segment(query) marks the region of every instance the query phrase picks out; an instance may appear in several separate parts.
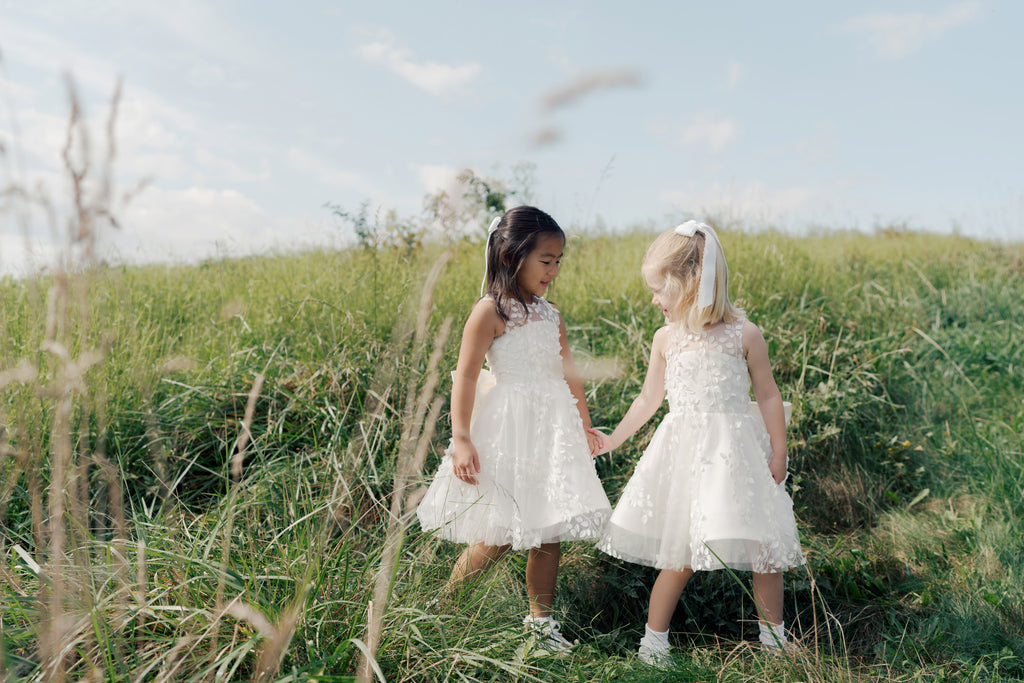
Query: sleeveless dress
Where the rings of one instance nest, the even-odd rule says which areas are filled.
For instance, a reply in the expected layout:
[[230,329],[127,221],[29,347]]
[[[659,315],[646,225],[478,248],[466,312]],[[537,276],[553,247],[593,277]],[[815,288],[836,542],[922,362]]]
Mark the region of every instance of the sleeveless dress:
[[750,381],[741,341],[743,319],[695,333],[673,325],[666,351],[665,386],[670,409],[652,438],[621,495],[598,549],[618,558],[662,569],[714,570],[724,567],[766,573],[776,573],[804,563],[790,498],[782,484],[776,485],[767,465],[772,455],[769,436],[761,414],[750,400]]
[[482,369],[476,392],[470,426],[470,437],[479,454],[481,471],[474,486],[453,476],[451,443],[416,513],[424,530],[434,530],[441,538],[462,543],[508,544],[518,550],[551,542],[599,538],[612,509],[596,472],[574,396],[564,378],[560,342],[560,313],[547,301],[536,296],[526,309],[514,300],[509,306],[511,314],[504,333],[494,339],[485,355],[491,372]]

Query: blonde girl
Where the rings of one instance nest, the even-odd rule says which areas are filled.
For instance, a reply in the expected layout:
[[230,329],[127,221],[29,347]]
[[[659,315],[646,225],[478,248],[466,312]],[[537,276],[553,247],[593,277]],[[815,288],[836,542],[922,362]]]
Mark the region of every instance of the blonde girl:
[[[729,300],[727,264],[714,230],[706,224],[689,221],[658,236],[646,251],[641,270],[655,306],[661,310],[667,323],[654,334],[644,387],[611,435],[601,435],[601,453],[616,449],[651,418],[668,395],[669,412],[658,427],[622,493],[598,548],[616,557],[661,569],[651,592],[646,630],[638,651],[643,661],[661,663],[669,654],[668,630],[671,618],[682,593],[694,571],[729,568],[753,571],[753,587],[763,646],[776,651],[786,643],[783,619],[783,570],[804,563],[790,499],[782,484],[786,476],[787,456],[784,405],[772,373],[765,341],[759,329]],[[750,403],[751,387],[756,399],[756,409]]]

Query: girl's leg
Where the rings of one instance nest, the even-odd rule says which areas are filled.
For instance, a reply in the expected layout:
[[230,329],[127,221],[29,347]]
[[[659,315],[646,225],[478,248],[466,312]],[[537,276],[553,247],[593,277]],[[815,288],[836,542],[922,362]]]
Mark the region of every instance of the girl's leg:
[[638,655],[642,662],[655,666],[664,666],[670,654],[669,633],[669,624],[680,597],[693,573],[692,568],[686,568],[682,571],[670,570],[661,570],[652,589],[649,603],[648,618],[644,636],[639,641]]
[[526,570],[526,579],[529,598],[529,608],[530,616],[536,618],[548,617],[551,613],[560,557],[560,542],[544,543],[538,548],[531,548],[529,552]]
[[687,568],[682,571],[670,570],[662,570],[659,574],[652,589],[649,603],[648,624],[651,630],[658,632],[668,632],[670,621],[682,593],[693,574],[692,568]]
[[467,547],[460,556],[454,565],[446,587],[446,592],[452,594],[467,582],[475,581],[509,550],[509,545],[497,546],[489,546],[482,543],[477,543]]
[[782,573],[755,573],[753,575],[753,594],[758,613],[758,617],[762,622],[766,621],[772,625],[778,625],[783,623],[783,599],[784,585]]

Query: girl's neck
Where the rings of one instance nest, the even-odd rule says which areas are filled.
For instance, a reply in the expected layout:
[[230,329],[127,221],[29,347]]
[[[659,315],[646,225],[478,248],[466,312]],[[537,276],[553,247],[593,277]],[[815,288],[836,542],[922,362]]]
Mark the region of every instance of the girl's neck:
[[686,332],[697,334],[705,333],[710,331],[721,325],[725,324],[726,321],[723,319],[718,321],[706,323],[700,329],[691,329],[684,320],[678,320],[672,322],[669,324],[677,327]]
[[520,290],[519,293],[523,301],[529,304],[533,303],[536,296],[530,293]]

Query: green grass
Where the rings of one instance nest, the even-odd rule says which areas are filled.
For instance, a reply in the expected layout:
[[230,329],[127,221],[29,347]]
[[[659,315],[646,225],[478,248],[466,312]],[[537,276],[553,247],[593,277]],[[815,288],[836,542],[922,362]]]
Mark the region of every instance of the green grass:
[[[56,658],[69,678],[164,680],[256,679],[264,654],[283,653],[265,680],[349,680],[354,677],[386,531],[406,398],[426,381],[427,359],[412,352],[410,337],[424,279],[441,248],[429,246],[416,252],[363,250],[213,261],[194,266],[94,268],[72,277],[58,337],[67,340],[72,359],[92,348],[104,352],[71,393],[71,472],[66,489],[68,551],[54,558],[48,549],[57,406],[67,365],[42,348],[56,280],[6,281],[0,287],[0,373],[27,361],[35,377],[6,385],[0,395],[5,583],[2,595],[2,667],[9,677],[43,681]],[[688,587],[672,624],[678,656],[671,672],[652,672],[634,659],[653,571],[607,558],[588,544],[566,544],[556,604],[564,629],[582,644],[569,657],[544,657],[518,627],[525,605],[525,557],[511,556],[447,615],[429,609],[460,549],[410,530],[400,551],[376,659],[387,680],[729,680],[1024,680],[1023,523],[1024,249],[930,235],[887,233],[799,238],[723,231],[733,298],[765,332],[782,394],[795,405],[789,432],[793,496],[809,567],[787,575],[786,619],[807,647],[802,660],[768,658],[749,646],[757,629],[744,590],[723,573],[699,574]],[[613,359],[622,374],[586,384],[594,423],[613,427],[639,389],[659,313],[651,307],[637,268],[650,235],[571,237],[559,279],[550,295],[563,312],[578,362]],[[458,331],[477,294],[482,256],[478,244],[461,244],[436,286],[428,330],[452,315]],[[614,502],[657,419],[624,449],[598,461],[599,472]],[[256,400],[242,478],[232,481],[229,467],[256,375],[266,377]],[[460,341],[456,332],[443,345],[439,393],[446,396]],[[427,482],[448,439],[448,416],[442,415],[421,479]],[[60,612],[62,643],[52,643],[49,616]],[[51,577],[63,576],[64,596],[55,602]]]

